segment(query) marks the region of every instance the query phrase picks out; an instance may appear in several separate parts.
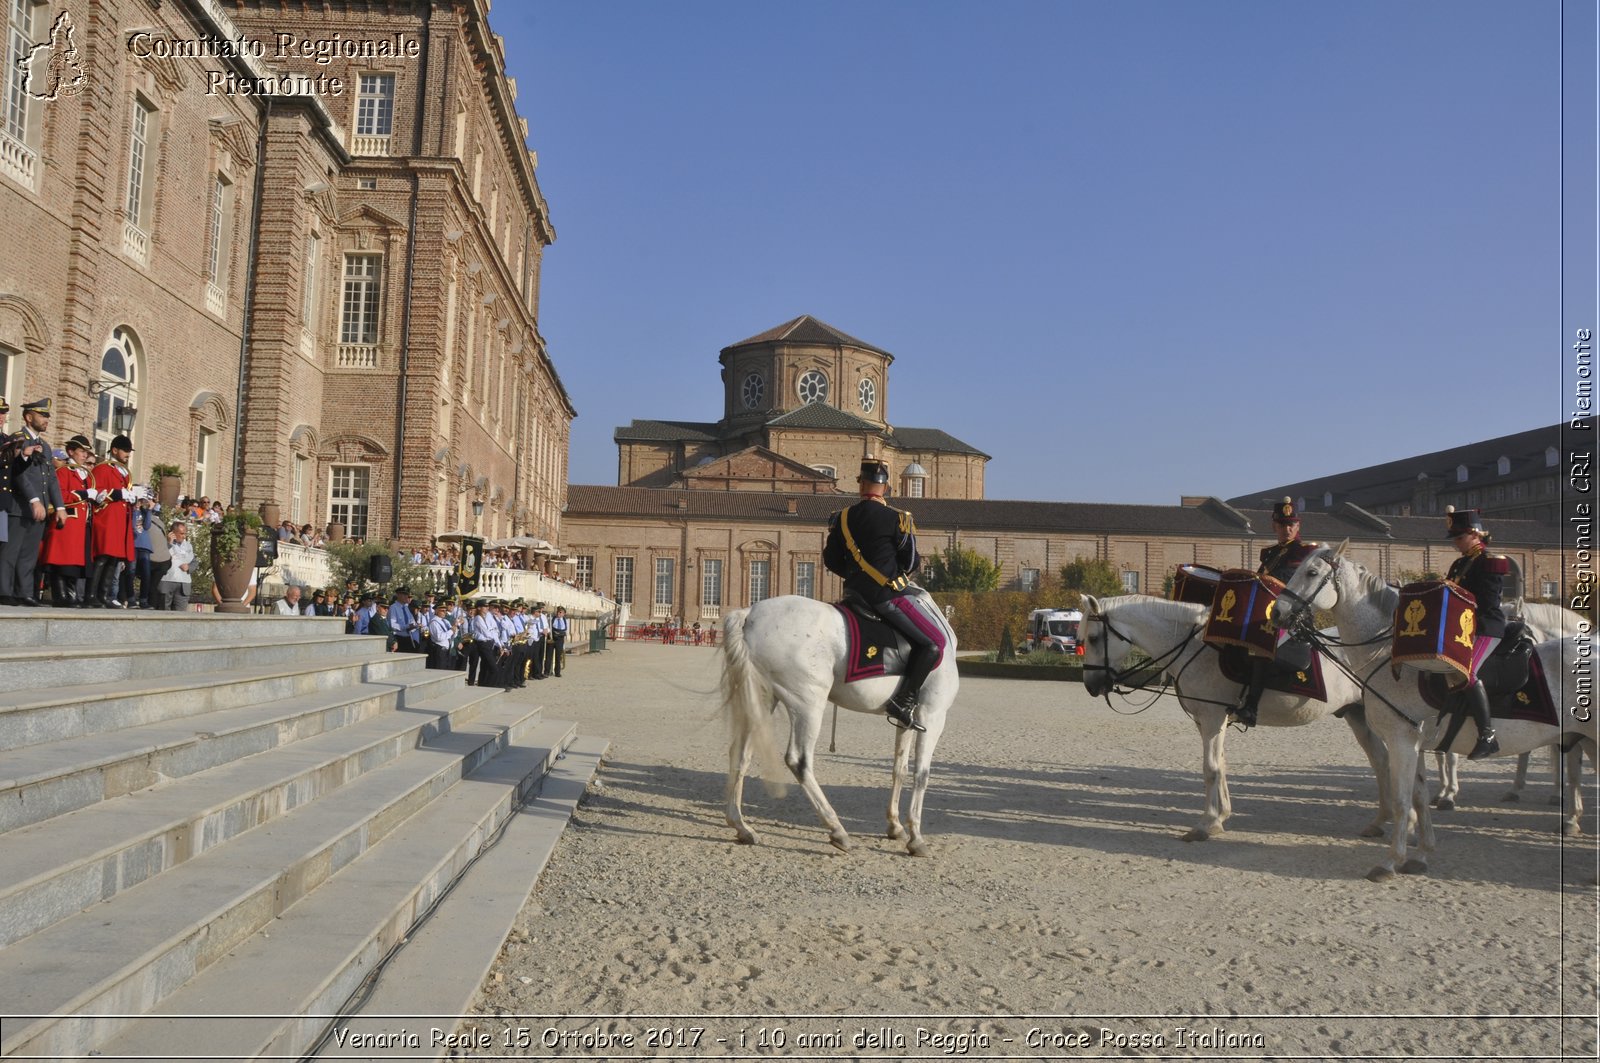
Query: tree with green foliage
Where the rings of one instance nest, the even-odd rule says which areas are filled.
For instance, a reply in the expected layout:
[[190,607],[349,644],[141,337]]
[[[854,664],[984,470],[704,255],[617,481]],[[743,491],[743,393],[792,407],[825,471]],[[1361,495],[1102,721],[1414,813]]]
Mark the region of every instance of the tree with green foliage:
[[940,555],[929,556],[924,562],[921,581],[928,591],[993,591],[1000,585],[1000,567],[977,552],[960,546],[951,546]]
[[1061,581],[1064,588],[1099,597],[1121,595],[1125,592],[1120,573],[1109,561],[1086,558],[1079,556],[1061,568]]
[[386,541],[370,541],[359,544],[345,541],[326,545],[335,587],[342,588],[346,580],[354,579],[360,587],[371,588],[368,575],[371,558],[379,554],[388,554],[392,560],[392,577],[388,587],[390,591],[399,586],[409,586],[418,596],[431,588],[431,576],[426,566],[412,563],[410,553],[392,549]]

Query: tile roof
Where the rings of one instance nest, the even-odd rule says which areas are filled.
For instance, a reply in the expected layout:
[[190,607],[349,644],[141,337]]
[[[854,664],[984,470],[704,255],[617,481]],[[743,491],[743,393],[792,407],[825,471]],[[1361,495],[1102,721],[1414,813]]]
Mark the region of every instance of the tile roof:
[[723,352],[750,345],[779,342],[828,346],[851,346],[893,357],[889,352],[851,336],[807,314],[796,318],[751,337],[723,348]]
[[826,429],[835,429],[867,432],[875,435],[883,432],[878,426],[847,412],[835,408],[823,402],[811,402],[766,421],[766,427]]
[[889,440],[897,450],[925,450],[952,453],[963,453],[977,455],[989,460],[991,456],[941,430],[932,428],[896,427],[891,429]]
[[614,442],[635,441],[712,441],[718,438],[719,423],[670,421],[643,419],[634,419],[630,425],[618,427],[614,432]]
[[[1331,491],[1337,500],[1344,499],[1368,505],[1386,502],[1410,501],[1414,485],[1421,475],[1454,483],[1457,466],[1466,465],[1470,482],[1483,482],[1485,475],[1508,480],[1537,474],[1546,469],[1545,450],[1553,446],[1559,449],[1562,425],[1558,424],[1348,471],[1334,473],[1268,489],[1241,494],[1229,500],[1237,505],[1258,505],[1263,498],[1304,497],[1308,507],[1320,507],[1323,494]],[[1501,478],[1495,470],[1500,456],[1511,459],[1511,471]]]
[[[910,511],[924,529],[961,529],[970,533],[999,532],[1094,536],[1104,534],[1236,539],[1252,532],[1259,539],[1271,538],[1271,510],[1254,508],[1237,511],[1249,521],[1249,532],[1222,505],[1174,506],[996,500],[911,499],[896,496],[892,504]],[[567,515],[575,517],[658,518],[669,511],[697,519],[762,521],[816,526],[852,500],[852,495],[807,495],[574,485],[569,487]],[[1304,538],[1335,543],[1346,538],[1361,541],[1443,542],[1444,520],[1439,517],[1384,517],[1391,531],[1386,536],[1373,523],[1348,513],[1308,513],[1303,520]],[[1494,520],[1491,529],[1500,543],[1524,546],[1557,546],[1561,529],[1542,522],[1523,520]],[[789,500],[795,500],[797,513],[788,513]]]

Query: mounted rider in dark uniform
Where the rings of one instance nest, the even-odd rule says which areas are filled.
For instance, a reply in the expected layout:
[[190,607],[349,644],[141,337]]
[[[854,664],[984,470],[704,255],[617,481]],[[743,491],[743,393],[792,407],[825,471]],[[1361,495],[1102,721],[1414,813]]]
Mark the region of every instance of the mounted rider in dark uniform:
[[884,500],[890,478],[887,464],[870,458],[862,462],[858,483],[861,501],[833,515],[822,556],[827,569],[843,578],[846,590],[863,599],[879,616],[908,639],[911,649],[900,685],[885,707],[889,719],[899,727],[924,731],[915,714],[920,688],[941,659],[946,642],[940,620],[929,615],[930,605],[916,594],[910,578],[920,564],[912,515],[889,506]]
[[[1286,496],[1274,508],[1272,520],[1278,543],[1261,550],[1257,574],[1269,576],[1287,584],[1301,564],[1320,544],[1300,540],[1300,517],[1291,498]],[[1259,704],[1273,661],[1267,658],[1252,656],[1250,681],[1234,714],[1235,720],[1247,728],[1256,724]]]
[[1487,693],[1478,673],[1481,664],[1496,648],[1505,634],[1506,620],[1502,606],[1504,580],[1511,567],[1506,557],[1489,553],[1487,547],[1493,538],[1486,531],[1477,511],[1459,511],[1447,506],[1448,536],[1462,555],[1451,566],[1445,577],[1474,596],[1474,642],[1468,685],[1462,690],[1465,706],[1479,729],[1479,738],[1467,758],[1475,760],[1493,755],[1500,749],[1493,729]]

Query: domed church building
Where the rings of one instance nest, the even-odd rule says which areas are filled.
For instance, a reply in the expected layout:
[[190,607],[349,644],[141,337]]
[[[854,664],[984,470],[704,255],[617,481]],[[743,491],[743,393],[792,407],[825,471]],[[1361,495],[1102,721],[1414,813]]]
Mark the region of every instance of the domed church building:
[[985,466],[990,456],[938,429],[897,426],[890,422],[889,368],[895,360],[890,352],[851,336],[811,316],[804,315],[721,349],[723,417],[715,422],[639,419],[615,431],[619,452],[619,486],[810,494],[855,493],[854,478],[862,457],[873,454],[889,462],[897,495],[907,498],[982,499]]

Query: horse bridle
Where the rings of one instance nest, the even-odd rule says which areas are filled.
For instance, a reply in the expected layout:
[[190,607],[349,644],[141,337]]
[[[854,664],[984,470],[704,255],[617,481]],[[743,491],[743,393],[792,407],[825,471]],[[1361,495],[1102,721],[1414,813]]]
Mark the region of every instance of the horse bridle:
[[[1120,670],[1113,668],[1109,663],[1109,640],[1105,649],[1106,664],[1094,664],[1084,661],[1083,670],[1107,671],[1110,675],[1110,682],[1102,696],[1110,706],[1110,693],[1127,694],[1148,689],[1154,677],[1163,675],[1170,660],[1175,660],[1198,633],[1197,628],[1175,646],[1143,663]],[[1130,645],[1135,645],[1133,639],[1116,629],[1107,615],[1101,611],[1095,610],[1085,614],[1084,623],[1097,620],[1103,624],[1107,635],[1114,635]],[[1150,670],[1152,678],[1128,687],[1121,687],[1123,681],[1146,669]],[[1150,704],[1154,703],[1167,689],[1165,683]]]
[[1313,601],[1331,581],[1336,591],[1343,592],[1337,583],[1342,560],[1336,555],[1329,555],[1327,559],[1328,563],[1328,570],[1309,594],[1304,596],[1291,590],[1286,586],[1278,593],[1277,600],[1281,602],[1286,598],[1291,600],[1291,612],[1284,625],[1288,627],[1300,622],[1309,627],[1313,620]]

